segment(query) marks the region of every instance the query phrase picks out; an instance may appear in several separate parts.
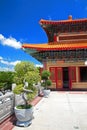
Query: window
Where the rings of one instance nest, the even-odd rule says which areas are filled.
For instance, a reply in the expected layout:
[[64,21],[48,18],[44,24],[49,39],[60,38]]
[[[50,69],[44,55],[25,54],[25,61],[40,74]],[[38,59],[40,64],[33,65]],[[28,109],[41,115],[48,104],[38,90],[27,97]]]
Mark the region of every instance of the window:
[[80,67],[80,81],[83,82],[87,82],[87,67]]

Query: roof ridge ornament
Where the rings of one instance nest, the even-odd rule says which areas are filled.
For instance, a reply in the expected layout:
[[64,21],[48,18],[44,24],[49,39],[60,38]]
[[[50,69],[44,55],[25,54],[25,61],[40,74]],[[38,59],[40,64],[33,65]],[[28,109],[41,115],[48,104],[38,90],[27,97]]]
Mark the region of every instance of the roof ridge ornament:
[[72,15],[69,15],[68,18],[68,20],[72,20]]

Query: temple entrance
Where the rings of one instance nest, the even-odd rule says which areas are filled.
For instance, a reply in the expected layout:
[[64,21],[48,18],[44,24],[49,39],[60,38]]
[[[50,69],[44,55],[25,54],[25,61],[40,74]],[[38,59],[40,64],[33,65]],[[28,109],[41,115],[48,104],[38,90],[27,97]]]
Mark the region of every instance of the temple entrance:
[[76,67],[50,67],[49,69],[51,73],[51,75],[50,79],[51,79],[53,84],[54,84],[56,89],[59,90],[71,90],[72,88],[72,83],[75,82],[76,82]]
[[69,89],[69,71],[68,67],[63,67],[63,89]]

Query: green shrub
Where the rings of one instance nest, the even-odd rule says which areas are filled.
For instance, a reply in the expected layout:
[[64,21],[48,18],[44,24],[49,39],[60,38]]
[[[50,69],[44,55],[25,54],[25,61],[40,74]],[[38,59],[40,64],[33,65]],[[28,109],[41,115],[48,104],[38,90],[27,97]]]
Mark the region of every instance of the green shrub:
[[49,85],[50,87],[52,83],[50,79],[49,80],[50,74],[51,73],[47,70],[44,70],[42,73],[41,77],[43,81],[41,84],[45,89],[47,89]]

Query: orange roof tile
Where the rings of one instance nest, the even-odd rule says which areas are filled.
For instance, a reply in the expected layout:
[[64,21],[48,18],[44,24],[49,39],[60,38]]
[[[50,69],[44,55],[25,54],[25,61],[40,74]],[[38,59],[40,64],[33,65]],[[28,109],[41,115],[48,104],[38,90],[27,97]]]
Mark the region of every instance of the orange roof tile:
[[39,51],[43,51],[54,50],[69,50],[82,49],[87,48],[87,42],[85,43],[54,43],[54,45],[52,44],[46,44],[48,43],[44,44],[24,44],[23,43],[22,48],[27,48]]

